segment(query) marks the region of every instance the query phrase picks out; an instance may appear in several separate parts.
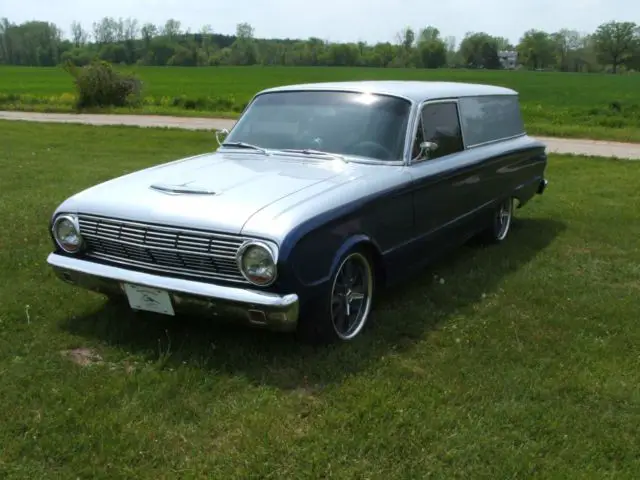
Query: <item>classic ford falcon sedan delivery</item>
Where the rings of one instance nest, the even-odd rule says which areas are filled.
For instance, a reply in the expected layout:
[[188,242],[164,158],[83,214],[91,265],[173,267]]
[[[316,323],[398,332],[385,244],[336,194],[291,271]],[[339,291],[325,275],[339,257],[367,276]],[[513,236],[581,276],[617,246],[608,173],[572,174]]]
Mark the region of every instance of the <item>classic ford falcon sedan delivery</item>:
[[546,146],[525,133],[516,91],[492,86],[457,83],[401,81],[367,81],[297,85],[264,90],[256,95],[216,151],[148,168],[95,186],[66,199],[54,212],[50,228],[55,247],[47,261],[62,280],[127,301],[130,308],[170,315],[194,309],[208,317],[233,318],[251,325],[298,333],[301,339],[312,341],[354,340],[367,324],[376,290],[402,278],[475,235],[498,244],[507,238],[515,206],[520,207],[545,190]]

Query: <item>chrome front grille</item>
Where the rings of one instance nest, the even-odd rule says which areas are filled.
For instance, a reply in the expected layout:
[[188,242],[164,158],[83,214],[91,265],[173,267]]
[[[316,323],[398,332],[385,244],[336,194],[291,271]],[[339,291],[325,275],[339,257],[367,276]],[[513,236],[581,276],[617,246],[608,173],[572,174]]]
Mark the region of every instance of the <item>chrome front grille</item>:
[[245,240],[238,236],[181,229],[82,214],[78,216],[80,231],[86,243],[88,256],[137,268],[153,270],[166,273],[243,283],[248,283],[241,274],[236,262],[236,254]]

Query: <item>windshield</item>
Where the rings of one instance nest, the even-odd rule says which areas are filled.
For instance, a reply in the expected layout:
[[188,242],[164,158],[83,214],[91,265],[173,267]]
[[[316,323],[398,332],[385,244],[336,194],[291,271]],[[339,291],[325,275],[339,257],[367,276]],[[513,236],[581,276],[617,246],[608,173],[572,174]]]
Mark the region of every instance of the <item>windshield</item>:
[[390,96],[334,91],[288,91],[263,94],[256,98],[225,140],[224,144],[243,143],[262,148],[281,150],[313,150],[342,155],[352,155],[372,158],[378,160],[402,160],[405,136],[411,105],[407,100]]

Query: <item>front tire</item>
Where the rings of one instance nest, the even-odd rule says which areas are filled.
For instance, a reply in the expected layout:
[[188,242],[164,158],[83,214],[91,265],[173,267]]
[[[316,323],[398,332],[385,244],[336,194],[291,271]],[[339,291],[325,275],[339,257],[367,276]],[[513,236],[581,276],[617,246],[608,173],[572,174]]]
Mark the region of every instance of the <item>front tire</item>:
[[303,311],[298,330],[298,336],[304,343],[330,343],[338,341],[348,342],[354,339],[361,333],[371,316],[375,286],[375,272],[374,265],[369,255],[360,249],[351,251],[342,258],[331,280],[329,293]]

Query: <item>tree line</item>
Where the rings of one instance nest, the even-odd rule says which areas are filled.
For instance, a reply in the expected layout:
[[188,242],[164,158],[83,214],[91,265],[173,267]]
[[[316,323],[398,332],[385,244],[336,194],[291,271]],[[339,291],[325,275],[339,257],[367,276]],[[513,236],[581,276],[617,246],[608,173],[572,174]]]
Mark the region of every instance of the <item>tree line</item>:
[[566,29],[551,33],[532,29],[523,34],[516,46],[507,39],[482,32],[469,32],[458,43],[454,37],[443,37],[437,27],[429,26],[418,31],[407,27],[397,34],[394,42],[381,42],[376,44],[327,42],[319,38],[299,39],[265,39],[256,37],[252,25],[245,23],[238,24],[235,35],[217,34],[209,24],[194,32],[183,29],[179,21],[170,19],[160,26],[149,23],[141,25],[137,20],[105,17],[87,30],[78,21],[70,25],[70,36],[66,36],[58,26],[50,22],[32,21],[16,24],[5,18],[0,19],[0,64],[32,66],[51,66],[68,63],[83,66],[98,58],[114,64],[168,66],[275,65],[292,66],[362,66],[392,68],[473,68],[494,69],[507,68],[507,52],[517,52],[516,68],[573,72],[640,71],[640,26],[632,22],[606,22],[589,34]]

